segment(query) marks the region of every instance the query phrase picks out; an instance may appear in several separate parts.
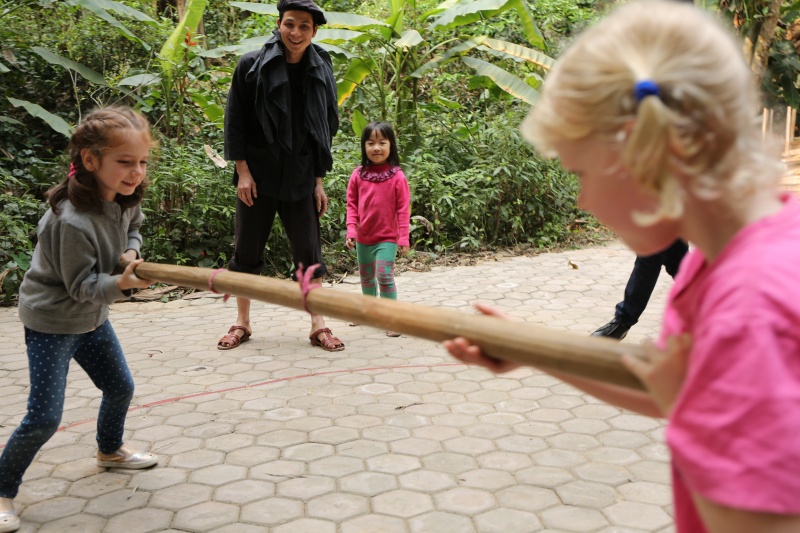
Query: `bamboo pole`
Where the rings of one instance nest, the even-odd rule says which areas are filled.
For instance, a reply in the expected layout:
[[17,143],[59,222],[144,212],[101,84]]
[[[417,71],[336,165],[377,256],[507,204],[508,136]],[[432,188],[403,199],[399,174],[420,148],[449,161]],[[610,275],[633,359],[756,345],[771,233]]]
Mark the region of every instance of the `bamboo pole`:
[[[461,336],[480,346],[484,352],[494,357],[588,378],[639,390],[643,389],[641,382],[620,363],[620,356],[624,353],[642,355],[642,347],[637,345],[621,345],[615,341],[505,320],[494,317],[466,313],[454,310],[365,296],[330,289],[318,288],[308,292],[307,307],[312,313],[395,331],[439,342]],[[135,268],[136,275],[145,279],[205,290],[209,289],[209,279],[213,279],[213,289],[218,292],[262,301],[296,309],[303,309],[302,295],[299,285],[295,282],[223,270],[212,277],[215,271],[201,268],[143,262]]]

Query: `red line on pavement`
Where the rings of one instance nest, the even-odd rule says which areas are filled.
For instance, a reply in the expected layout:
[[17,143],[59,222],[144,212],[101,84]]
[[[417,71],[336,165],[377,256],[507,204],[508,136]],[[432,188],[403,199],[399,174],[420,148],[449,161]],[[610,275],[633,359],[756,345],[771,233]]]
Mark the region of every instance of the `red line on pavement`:
[[[262,382],[217,390],[200,392],[156,401],[141,405],[129,408],[128,413],[135,411],[148,408],[177,402],[182,400],[216,394],[221,394],[234,391],[250,389],[279,382],[290,381],[304,378],[328,375],[333,374],[350,373],[392,369],[413,368],[429,368],[455,366],[467,366],[462,363],[443,363],[434,365],[401,365],[381,367],[369,367],[354,369],[348,369],[311,373],[282,378],[278,378]],[[96,421],[96,418],[90,418],[59,427],[57,431],[62,431],[83,424]],[[2,444],[0,449],[4,448],[6,444]]]

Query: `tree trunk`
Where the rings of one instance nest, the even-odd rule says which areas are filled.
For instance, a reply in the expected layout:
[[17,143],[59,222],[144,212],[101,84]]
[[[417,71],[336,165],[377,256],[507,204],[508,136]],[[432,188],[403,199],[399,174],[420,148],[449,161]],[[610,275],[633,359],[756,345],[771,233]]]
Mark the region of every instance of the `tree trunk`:
[[759,86],[765,73],[769,57],[769,51],[775,39],[775,34],[780,16],[781,0],[769,0],[767,13],[759,23],[753,25],[753,30],[745,41],[745,51],[746,55],[750,60],[750,65],[755,75]]

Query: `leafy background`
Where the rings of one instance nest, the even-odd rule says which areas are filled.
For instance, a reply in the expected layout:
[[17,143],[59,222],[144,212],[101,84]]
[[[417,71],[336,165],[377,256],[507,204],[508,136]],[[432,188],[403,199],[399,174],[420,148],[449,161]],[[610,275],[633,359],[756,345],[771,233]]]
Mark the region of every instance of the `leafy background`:
[[[330,0],[319,2],[330,18],[315,40],[332,53],[339,91],[341,128],[334,140],[334,168],[324,180],[331,207],[322,221],[325,260],[337,271],[353,269],[355,257],[344,248],[345,190],[348,177],[360,158],[359,134],[367,120],[389,120],[396,126],[404,168],[412,190],[412,243],[420,258],[518,245],[538,249],[573,243],[592,222],[575,204],[578,183],[555,162],[539,158],[520,137],[517,126],[536,99],[538,87],[568,40],[608,8],[613,0],[444,0],[392,0],[371,2]],[[238,56],[261,45],[275,27],[275,6],[267,3],[215,0],[0,0],[0,304],[12,304],[35,244],[35,225],[45,208],[44,191],[65,177],[67,135],[85,112],[100,105],[125,104],[141,110],[151,119],[159,145],[148,174],[152,184],[143,207],[146,214],[144,255],[149,261],[223,268],[232,252],[235,190],[230,182],[231,166],[222,169],[222,124],[226,95]],[[798,41],[798,2],[726,1],[705,6],[724,14],[747,42],[757,42],[762,31],[776,20],[763,73],[766,104],[797,103]],[[268,274],[289,274],[288,246],[277,221],[266,252]],[[753,45],[753,57],[763,57],[763,49]]]

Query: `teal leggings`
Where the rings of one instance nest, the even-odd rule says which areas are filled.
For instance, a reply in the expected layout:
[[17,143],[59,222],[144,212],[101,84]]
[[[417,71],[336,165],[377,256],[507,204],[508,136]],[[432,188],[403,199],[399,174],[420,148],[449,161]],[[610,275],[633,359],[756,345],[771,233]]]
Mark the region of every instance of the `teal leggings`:
[[389,242],[372,245],[363,245],[356,242],[356,247],[359,266],[362,294],[372,296],[377,296],[377,286],[380,286],[380,298],[397,299],[397,292],[394,280],[394,262],[397,250],[397,244]]

